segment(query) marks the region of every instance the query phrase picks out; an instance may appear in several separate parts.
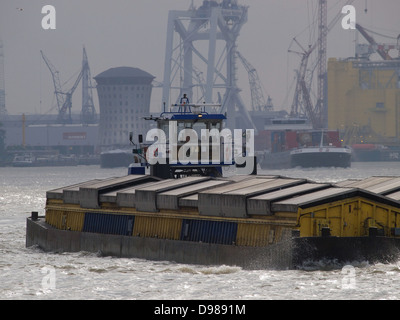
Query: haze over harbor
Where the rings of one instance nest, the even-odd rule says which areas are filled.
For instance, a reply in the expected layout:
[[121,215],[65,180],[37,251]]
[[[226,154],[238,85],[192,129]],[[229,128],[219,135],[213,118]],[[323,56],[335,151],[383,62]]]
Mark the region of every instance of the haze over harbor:
[[[71,1],[55,0],[51,2],[20,0],[3,0],[0,4],[0,37],[3,41],[5,58],[6,100],[7,108],[10,114],[35,113],[56,113],[54,98],[51,76],[45,66],[40,55],[40,50],[44,51],[58,68],[63,83],[72,78],[80,69],[82,46],[86,47],[93,76],[110,67],[127,65],[141,68],[156,76],[156,81],[162,81],[164,61],[166,29],[169,10],[188,10],[191,4],[189,0],[172,0],[158,1],[154,0],[116,1],[103,0]],[[238,41],[238,49],[254,66],[257,70],[266,93],[270,95],[277,109],[289,108],[293,96],[287,94],[300,62],[299,55],[287,53],[293,37],[297,37],[305,48],[310,42],[310,34],[306,27],[314,24],[313,11],[315,7],[314,1],[308,0],[299,1],[291,0],[278,1],[250,0],[245,2],[249,7],[249,18],[242,31]],[[357,11],[357,22],[371,29],[396,37],[400,28],[400,24],[397,15],[400,10],[400,3],[395,0],[368,1],[368,10],[365,14],[365,1],[357,0],[353,3]],[[354,55],[355,30],[342,30],[339,22],[328,36],[328,57],[346,58]],[[56,10],[57,21],[56,30],[44,30],[40,24],[44,16],[41,12],[43,5],[52,4]],[[250,105],[247,72],[239,69],[243,100]],[[328,21],[340,12],[345,1],[329,1]],[[154,89],[151,110],[161,110],[161,90]],[[75,94],[75,111],[79,112],[80,87]],[[202,1],[196,0],[193,5],[200,6]],[[96,94],[94,104],[98,107]]]

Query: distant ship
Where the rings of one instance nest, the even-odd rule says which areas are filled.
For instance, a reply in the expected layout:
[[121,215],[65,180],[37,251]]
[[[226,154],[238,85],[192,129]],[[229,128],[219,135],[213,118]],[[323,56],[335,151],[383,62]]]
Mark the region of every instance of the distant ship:
[[111,150],[102,152],[100,155],[100,164],[101,168],[108,168],[127,167],[134,161],[134,157],[132,153],[132,149],[114,149],[116,150]]
[[78,159],[74,156],[49,155],[37,156],[31,153],[24,154],[15,156],[11,164],[15,167],[36,167],[57,166],[77,166],[79,163]]
[[376,144],[370,144],[366,143],[364,144],[354,144],[350,147],[352,147],[353,157],[352,156],[353,161],[360,162],[386,161],[391,162],[400,161],[400,147],[396,146],[387,146]]
[[342,147],[338,131],[304,129],[299,126],[299,119],[285,119],[283,124],[286,124],[283,128],[276,127],[276,129],[262,131],[259,135],[256,140],[257,159],[261,169],[282,169],[298,167],[304,167],[308,168],[313,167],[351,167],[352,152],[350,148]]

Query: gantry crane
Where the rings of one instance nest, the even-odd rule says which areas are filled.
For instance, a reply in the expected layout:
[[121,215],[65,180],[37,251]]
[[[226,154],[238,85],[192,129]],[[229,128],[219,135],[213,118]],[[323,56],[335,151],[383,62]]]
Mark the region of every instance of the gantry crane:
[[185,93],[192,102],[201,100],[193,92],[195,85],[193,80],[202,80],[203,74],[205,82],[200,87],[199,93],[204,97],[200,98],[207,104],[213,104],[217,94],[221,97],[221,113],[227,113],[226,127],[232,129],[237,128],[257,130],[252,118],[242,100],[237,83],[236,54],[238,38],[241,30],[248,18],[248,6],[240,5],[237,0],[203,0],[201,5],[197,8],[192,4],[188,11],[174,10],[169,12],[167,29],[162,100],[165,104],[176,103]]
[[239,58],[243,64],[245,68],[248,73],[250,87],[251,93],[251,99],[252,107],[253,111],[273,111],[273,107],[270,98],[266,102],[264,95],[260,80],[256,69],[237,51],[236,53]]

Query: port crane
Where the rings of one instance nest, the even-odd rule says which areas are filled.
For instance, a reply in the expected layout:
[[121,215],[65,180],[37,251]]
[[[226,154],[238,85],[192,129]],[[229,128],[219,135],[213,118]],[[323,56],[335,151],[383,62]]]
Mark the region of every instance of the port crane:
[[[314,129],[320,129],[326,126],[327,113],[325,99],[327,64],[327,35],[343,14],[341,12],[335,16],[328,26],[327,23],[327,0],[318,0],[318,19],[319,33],[317,41],[306,49],[294,37],[293,41],[301,48],[302,52],[287,50],[290,52],[298,54],[301,56],[301,61],[299,69],[297,71],[297,79],[295,91],[291,109],[291,116],[297,116],[301,113],[299,109],[303,109],[310,120]],[[310,89],[306,79],[308,63],[310,56],[318,47],[318,91],[317,102],[314,108],[311,98]],[[350,5],[356,0],[348,0],[346,5]]]
[[65,98],[62,89],[59,76],[59,72],[51,62],[44,54],[42,50],[41,49],[41,54],[44,61],[49,69],[52,76],[54,88],[55,90],[54,92],[56,96],[57,103],[59,110],[59,119],[62,106],[65,104]]
[[251,65],[249,61],[244,58],[242,54],[237,50],[236,53],[248,73],[250,87],[252,107],[253,111],[273,111],[273,106],[271,102],[271,99],[265,100],[264,94],[258,74],[256,69]]
[[58,115],[58,121],[61,123],[71,123],[72,121],[71,113],[72,105],[72,96],[81,80],[83,81],[82,100],[82,123],[91,123],[95,122],[95,118],[96,116],[91,89],[92,88],[90,71],[86,51],[83,47],[83,64],[80,72],[72,87],[66,92],[63,91],[60,81],[59,72],[41,50],[42,57],[50,71],[53,81],[59,114]]
[[[366,54],[368,55],[373,52],[374,52],[378,53],[380,57],[384,60],[388,61],[389,60],[393,60],[393,58],[389,55],[389,51],[393,49],[395,49],[399,50],[399,42],[400,36],[397,39],[397,45],[389,44],[378,44],[372,36],[368,33],[367,29],[366,29],[359,24],[356,24],[356,28],[367,41],[368,41],[369,45],[369,52]],[[399,55],[400,55],[400,51],[399,51]]]
[[96,123],[96,113],[93,100],[93,96],[92,91],[93,85],[91,81],[92,78],[91,75],[88,59],[85,47],[83,49],[82,73],[82,113],[81,115],[83,124]]

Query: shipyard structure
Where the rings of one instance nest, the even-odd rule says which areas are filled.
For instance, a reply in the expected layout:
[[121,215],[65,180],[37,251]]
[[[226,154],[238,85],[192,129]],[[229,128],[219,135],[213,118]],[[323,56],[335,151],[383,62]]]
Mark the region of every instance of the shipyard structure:
[[[8,153],[0,159],[0,165],[29,166],[91,164],[102,164],[102,157],[106,158],[104,167],[128,166],[132,161],[132,150],[126,148],[130,146],[129,132],[135,133],[135,137],[148,131],[148,123],[143,118],[149,115],[153,76],[141,69],[130,67],[121,67],[111,68],[95,76],[96,84],[92,83],[86,52],[84,48],[82,68],[72,87],[68,90],[61,87],[59,73],[47,57],[41,52],[44,60],[51,73],[58,110],[58,114],[36,114],[8,115],[5,111],[0,118],[2,128],[5,133],[4,144]],[[79,83],[82,83],[82,109],[80,113],[73,112],[72,97]],[[96,114],[92,93],[92,88],[97,88],[99,103],[99,115]],[[64,161],[67,156],[69,161]]]
[[367,41],[367,43],[357,44],[355,57],[343,60],[333,59],[328,59],[328,129],[339,130],[344,143],[352,147],[355,161],[400,161],[400,132],[399,123],[400,101],[400,34],[397,38],[397,43],[387,43],[383,44],[377,43],[371,34],[376,33],[357,24],[356,29]]

